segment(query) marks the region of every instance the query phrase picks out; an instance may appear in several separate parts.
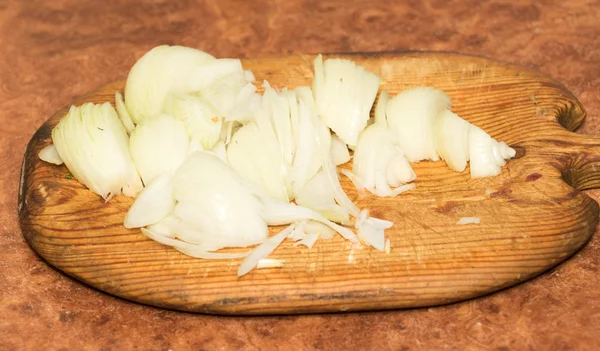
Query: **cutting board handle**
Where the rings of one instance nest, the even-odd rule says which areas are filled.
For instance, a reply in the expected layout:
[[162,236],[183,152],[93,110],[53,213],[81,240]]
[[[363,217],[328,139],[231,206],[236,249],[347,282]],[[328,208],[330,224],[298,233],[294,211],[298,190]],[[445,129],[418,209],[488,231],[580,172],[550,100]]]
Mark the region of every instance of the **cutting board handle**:
[[570,185],[578,190],[582,190],[596,188],[600,188],[600,136],[580,134],[568,132],[568,143],[566,146],[569,156],[565,161],[562,172],[563,179]]

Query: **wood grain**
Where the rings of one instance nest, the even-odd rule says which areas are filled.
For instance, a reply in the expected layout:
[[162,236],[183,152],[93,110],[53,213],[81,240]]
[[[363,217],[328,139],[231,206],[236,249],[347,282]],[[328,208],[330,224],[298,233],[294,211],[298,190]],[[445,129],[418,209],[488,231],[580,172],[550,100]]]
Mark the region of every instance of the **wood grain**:
[[[364,198],[356,201],[359,206],[371,209],[372,214],[396,222],[388,233],[393,247],[390,255],[367,248],[356,249],[340,238],[320,242],[311,250],[292,247],[287,241],[271,257],[286,260],[284,268],[257,270],[240,279],[235,274],[239,260],[209,261],[193,259],[147,239],[137,231],[124,229],[121,224],[131,199],[115,198],[107,204],[74,180],[67,179],[67,168],[44,164],[36,158],[39,150],[50,143],[50,131],[67,109],[59,111],[39,129],[30,142],[24,159],[19,204],[19,213],[22,230],[31,247],[52,265],[72,276],[106,292],[138,302],[182,310],[224,314],[271,314],[367,310],[436,305],[482,295],[526,280],[561,262],[582,247],[594,232],[598,216],[598,204],[578,190],[599,186],[599,140],[571,133],[585,118],[585,112],[575,97],[560,84],[541,74],[483,58],[447,53],[405,52],[373,54],[352,54],[351,58],[382,77],[382,88],[394,94],[405,88],[418,85],[430,85],[443,89],[453,98],[454,112],[519,150],[518,158],[509,162],[499,177],[471,180],[467,172],[457,173],[450,171],[443,162],[422,162],[414,166],[417,175],[416,190],[394,199]],[[253,71],[258,79],[267,79],[275,87],[307,85],[311,78],[312,55],[244,60],[244,65]],[[123,89],[123,81],[105,86],[74,103],[113,101],[114,91]],[[480,216],[481,225],[457,226],[455,221],[464,216]],[[343,185],[353,200],[357,194],[343,177]]]

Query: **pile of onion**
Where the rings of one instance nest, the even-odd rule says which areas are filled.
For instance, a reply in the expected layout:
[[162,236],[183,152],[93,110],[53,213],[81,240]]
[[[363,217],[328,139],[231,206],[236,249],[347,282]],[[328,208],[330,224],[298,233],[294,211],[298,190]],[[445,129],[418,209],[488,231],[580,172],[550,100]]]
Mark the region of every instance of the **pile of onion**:
[[[116,91],[114,108],[110,103],[73,106],[52,131],[53,144],[39,152],[40,159],[58,165],[64,163],[76,179],[106,200],[118,195],[136,197],[124,220],[125,228],[140,228],[146,236],[190,256],[205,259],[244,259],[237,274],[243,276],[254,268],[281,267],[285,262],[266,258],[286,238],[310,248],[320,239],[328,239],[337,234],[352,242],[360,242],[389,253],[390,242],[384,232],[394,224],[387,220],[370,217],[368,209],[359,209],[348,197],[340,185],[336,166],[352,161],[352,171],[343,170],[362,194],[366,190],[378,197],[394,197],[415,187],[416,174],[409,163],[424,160],[444,160],[452,170],[463,172],[469,161],[471,177],[497,176],[505,162],[516,154],[514,150],[453,113],[450,96],[432,87],[418,87],[406,90],[393,97],[384,91],[380,93],[373,120],[369,116],[379,90],[380,77],[349,60],[337,58],[325,60],[319,55],[315,60],[312,87],[277,90],[264,81],[264,94],[258,94],[254,74],[244,70],[238,59],[218,59],[202,51],[180,46],[160,46],[151,50],[136,62],[128,76],[124,96]],[[217,252],[223,248],[252,247],[250,251],[239,253]],[[269,237],[268,226],[288,225],[277,234]]]

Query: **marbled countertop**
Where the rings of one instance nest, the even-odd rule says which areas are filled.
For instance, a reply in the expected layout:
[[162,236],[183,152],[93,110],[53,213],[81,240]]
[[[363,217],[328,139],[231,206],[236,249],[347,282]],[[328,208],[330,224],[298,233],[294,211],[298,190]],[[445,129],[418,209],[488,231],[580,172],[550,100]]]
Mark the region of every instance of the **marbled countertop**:
[[[120,350],[133,349],[182,350],[253,349],[426,350],[430,349],[537,350],[589,350],[600,344],[600,239],[598,234],[572,259],[532,281],[483,298],[436,308],[365,313],[269,317],[223,317],[175,312],[135,304],[108,295],[81,284],[49,267],[31,250],[21,234],[17,219],[17,192],[21,162],[28,139],[51,114],[77,96],[125,76],[136,59],[153,46],[166,43],[195,47],[222,57],[253,57],[300,53],[400,50],[411,49],[460,51],[517,63],[542,71],[565,84],[587,108],[588,118],[579,132],[600,134],[600,6],[599,0],[550,1],[368,1],[230,1],[78,1],[74,0],[34,1],[0,0],[0,271],[0,350]],[[600,191],[591,190],[588,194],[600,200]]]

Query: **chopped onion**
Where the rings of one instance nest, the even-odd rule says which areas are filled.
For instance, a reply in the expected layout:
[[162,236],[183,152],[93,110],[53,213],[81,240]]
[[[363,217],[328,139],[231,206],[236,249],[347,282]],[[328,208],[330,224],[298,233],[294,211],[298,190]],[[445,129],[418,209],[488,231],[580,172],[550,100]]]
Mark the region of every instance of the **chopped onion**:
[[368,211],[362,210],[354,226],[358,229],[358,237],[365,243],[380,251],[385,251],[385,241],[384,230],[393,226],[393,222],[388,221],[368,216]]
[[174,229],[176,228],[177,224],[180,220],[171,215],[169,215],[164,218],[158,222],[147,226],[147,229],[157,234],[171,238],[176,238],[176,234]]
[[121,194],[132,197],[142,190],[143,186],[131,156],[128,146],[128,136],[113,106],[109,103],[98,105],[91,103],[87,103],[78,107],[72,106],[67,115],[63,117],[52,131],[52,137],[55,148],[74,178],[107,201],[113,196]]
[[389,95],[387,91],[382,91],[375,107],[374,116],[374,122],[384,126],[388,127],[386,112],[387,104],[389,100]]
[[306,104],[302,99],[298,103],[298,143],[296,146],[296,150],[288,177],[289,188],[292,198],[296,198],[301,190],[318,171],[321,167],[319,141],[329,146],[331,142],[329,131],[319,120],[314,110],[310,109],[310,104]]
[[343,175],[350,179],[357,191],[358,197],[358,199],[366,197],[365,186],[360,178],[349,170],[345,169],[342,169],[341,171]]
[[309,249],[311,249],[319,238],[319,234],[315,233],[309,233],[304,236],[304,238],[294,244],[294,246],[304,245],[305,246]]
[[233,136],[231,141],[227,147],[227,159],[228,163],[236,172],[249,181],[258,186],[270,196],[282,200],[288,201],[289,198],[286,183],[287,169],[279,148],[276,138],[269,124],[259,126],[258,122],[251,122],[239,129]]
[[328,226],[337,232],[346,239],[354,242],[358,240],[355,234],[348,228],[339,225],[327,219],[315,211],[305,207],[300,206],[290,203],[269,198],[260,194],[257,194],[263,205],[263,217],[269,225],[281,225],[309,219],[320,222]]
[[284,261],[279,259],[274,259],[264,258],[259,260],[256,267],[257,269],[270,268],[279,268],[283,267],[285,262]]
[[242,179],[217,157],[210,153],[201,151],[192,155],[177,171],[173,179],[174,191],[174,196],[178,203],[175,207],[173,214],[182,221],[177,235],[185,237],[186,241],[194,242],[213,249],[224,247],[239,247],[252,245],[263,241],[268,235],[267,225],[261,216],[261,204],[246,188]]
[[135,129],[135,125],[132,120],[130,115],[124,102],[123,97],[120,92],[117,91],[115,94],[115,105],[117,113],[128,135]]
[[328,219],[338,223],[346,224],[350,222],[348,210],[338,205],[335,200],[334,194],[327,176],[323,171],[320,171],[299,191],[296,197],[296,202],[297,204],[311,209],[319,213]]
[[293,223],[285,229],[281,231],[277,234],[270,237],[252,251],[246,258],[239,267],[237,273],[239,278],[249,272],[258,265],[260,260],[265,258],[279,246],[292,231],[294,227]]
[[469,136],[470,173],[472,178],[478,178],[492,176],[499,174],[503,165],[505,165],[507,159],[514,157],[516,153],[515,150],[509,147],[503,142],[498,142],[477,126],[472,125],[470,129]]
[[463,217],[459,219],[459,221],[455,224],[459,225],[472,224],[480,224],[481,221],[480,218],[476,217]]
[[331,135],[331,154],[332,160],[335,165],[341,165],[349,161],[351,157],[350,156],[349,151],[345,143],[336,135]]
[[218,141],[213,147],[210,151],[212,153],[216,156],[223,162],[227,164],[228,164],[226,153],[226,147],[224,142],[222,141]]
[[172,178],[170,174],[165,174],[156,178],[141,192],[127,212],[124,221],[125,228],[139,228],[157,223],[167,216],[171,212],[175,205],[175,200],[173,196]]
[[151,239],[165,245],[170,246],[187,255],[192,257],[206,259],[233,259],[242,258],[248,256],[249,252],[241,253],[222,253],[208,252],[198,248],[198,245],[191,244],[164,236],[145,228],[141,228],[142,233]]
[[44,148],[39,152],[38,156],[41,160],[45,162],[50,163],[57,165],[60,165],[64,163],[53,144],[50,144],[50,145]]
[[123,126],[127,132],[128,136],[135,129],[135,125],[131,119],[131,116],[127,110],[127,106],[125,106],[125,102],[123,100],[123,95],[117,91],[115,94],[115,106],[117,110],[117,114],[121,120],[121,123],[123,123]]
[[446,161],[450,168],[458,172],[463,172],[469,160],[469,137],[470,123],[461,118],[457,115],[448,110],[444,110],[434,121],[433,130],[435,148],[442,160]]
[[318,55],[314,62],[313,93],[318,113],[326,125],[332,129],[350,148],[354,147],[362,130],[366,127],[372,105],[376,97],[381,78],[374,74],[365,70],[362,66],[357,66],[353,61],[342,59],[328,59],[323,63],[322,56]]
[[236,70],[233,73],[226,75],[199,91],[200,97],[205,101],[209,101],[224,119],[230,121],[238,121],[246,123],[253,119],[254,114],[259,108],[261,103],[261,99],[260,95],[256,94],[256,87],[248,79],[245,73],[250,71],[240,71]]
[[[294,156],[295,150],[294,138],[292,128],[290,106],[290,98],[295,108],[296,106],[296,100],[294,92],[290,91],[286,91],[278,93],[265,82],[264,86],[265,90],[263,97],[263,108],[268,112],[262,116],[268,117],[272,129],[275,134],[280,151],[284,161],[289,165],[291,164]],[[288,94],[292,94],[289,99]]]
[[333,229],[326,225],[320,222],[314,221],[305,221],[303,224],[303,230],[308,234],[317,234],[320,239],[330,239],[334,237],[335,233]]
[[211,83],[215,80],[205,82],[206,78],[202,76],[202,72],[206,75],[211,73],[210,69],[214,69],[214,64],[203,71],[199,69],[216,60],[214,57],[202,51],[186,47],[162,45],[151,49],[136,62],[130,71],[127,80],[125,90],[125,102],[133,122],[138,124],[147,118],[155,116],[163,112],[165,101],[170,94],[185,93],[198,90],[198,84]]
[[401,147],[397,143],[394,133],[377,122],[367,128],[361,135],[354,154],[353,163],[353,172],[360,181],[361,185],[374,194],[378,196],[390,196],[394,193],[390,186],[398,186],[414,180],[416,176],[409,163],[404,157]]
[[240,59],[224,58],[216,59],[204,61],[203,64],[192,67],[189,72],[189,81],[190,87],[188,91],[201,91],[211,86],[218,86],[220,81],[225,80],[226,82],[228,76],[239,76],[243,78],[244,73]]
[[164,112],[174,117],[183,122],[188,135],[193,140],[197,140],[201,145],[204,150],[209,150],[216,144],[220,137],[223,120],[219,113],[211,104],[196,96],[187,94],[170,95],[166,100]]
[[190,141],[184,126],[182,122],[172,116],[162,114],[145,120],[137,126],[130,136],[129,145],[134,162],[145,184],[149,184],[157,177],[165,173],[172,174],[187,158]]
[[433,123],[435,118],[443,111],[451,108],[451,99],[443,92],[431,87],[419,87],[403,91],[388,101],[386,109],[387,121],[391,129],[396,133],[398,142],[404,151],[407,159],[411,162],[416,162],[429,159],[434,161],[438,161],[439,157],[435,149],[433,131]]

